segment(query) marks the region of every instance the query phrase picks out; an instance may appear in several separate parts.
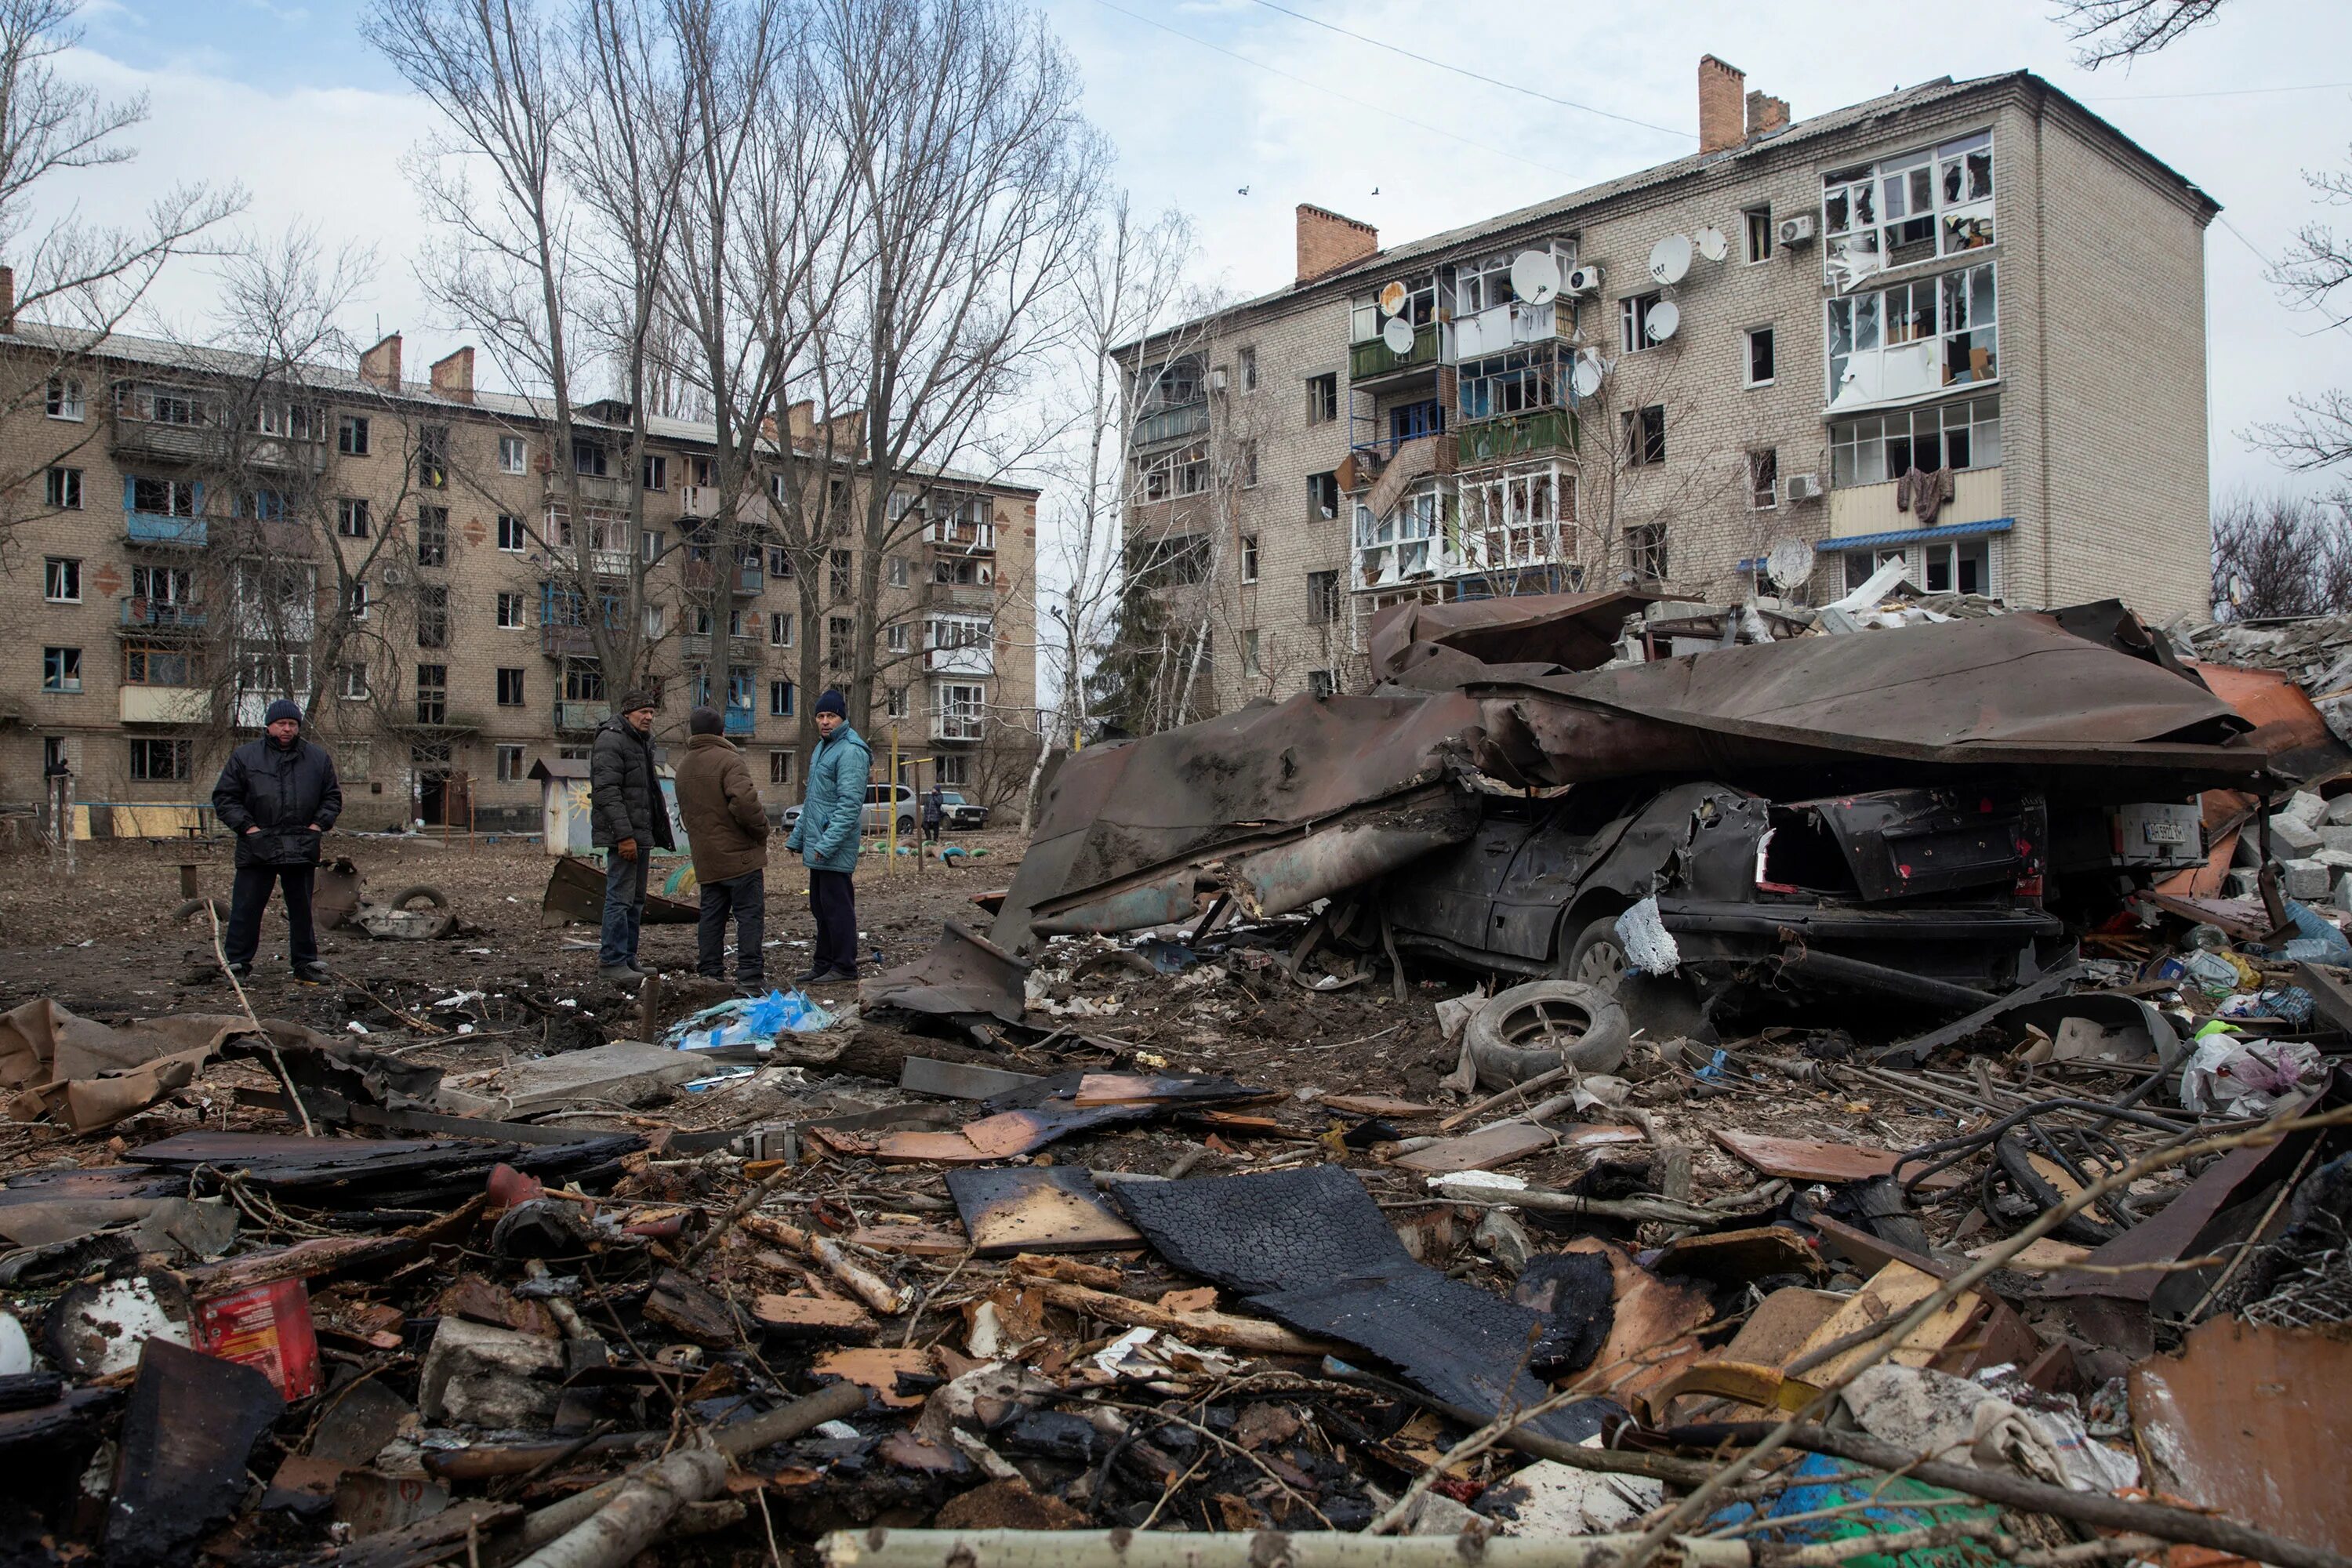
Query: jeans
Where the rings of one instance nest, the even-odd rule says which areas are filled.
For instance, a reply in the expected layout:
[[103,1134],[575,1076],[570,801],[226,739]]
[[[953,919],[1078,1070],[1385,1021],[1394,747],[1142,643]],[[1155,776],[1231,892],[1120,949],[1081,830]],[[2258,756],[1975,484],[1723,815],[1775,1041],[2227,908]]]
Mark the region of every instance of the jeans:
[[232,889],[231,911],[224,939],[225,954],[232,965],[250,965],[258,949],[262,919],[274,886],[282,889],[289,929],[289,956],[291,966],[299,970],[319,959],[312,913],[312,896],[316,869],[314,864],[247,866],[236,868]]
[[819,974],[833,972],[855,974],[857,963],[857,930],[852,874],[812,868],[807,871],[810,879],[809,900],[816,928],[812,966]]
[[763,984],[764,870],[754,870],[726,880],[700,885],[698,972],[706,978],[724,979],[724,942],[730,913],[734,919],[737,934],[737,978],[741,984],[753,985]]
[[602,968],[635,967],[647,886],[648,864],[643,845],[635,860],[625,859],[616,849],[607,849],[605,900],[603,913],[599,963]]

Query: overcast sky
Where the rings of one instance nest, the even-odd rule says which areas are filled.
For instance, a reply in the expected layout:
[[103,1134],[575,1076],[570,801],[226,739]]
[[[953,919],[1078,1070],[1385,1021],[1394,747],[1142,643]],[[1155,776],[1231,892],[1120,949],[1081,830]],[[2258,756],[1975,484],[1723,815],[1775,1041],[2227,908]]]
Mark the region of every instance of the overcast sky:
[[[1044,0],[1085,74],[1087,110],[1120,149],[1119,176],[1144,208],[1182,207],[1200,227],[1205,277],[1244,295],[1277,288],[1292,276],[1292,206],[1309,200],[1376,225],[1391,245],[1573,190],[1696,149],[1696,58],[1713,51],[1804,117],[1924,79],[2032,68],[2083,101],[2222,204],[2207,242],[2211,445],[2216,490],[2279,481],[2278,470],[2241,439],[2247,426],[2281,416],[2292,393],[2352,383],[2352,332],[2281,306],[2262,270],[2315,210],[2301,172],[2347,161],[2352,119],[2352,7],[2231,0],[2220,21],[2132,70],[2080,71],[2045,0],[1990,0],[1874,11],[1810,0],[1600,6],[1562,0]],[[177,179],[240,179],[252,194],[251,226],[270,232],[299,219],[375,247],[380,278],[349,328],[404,331],[411,374],[464,340],[429,313],[411,270],[423,226],[398,161],[428,127],[428,116],[357,35],[357,5],[324,0],[94,0],[70,71],[120,91],[147,90],[154,107],[135,164],[77,178],[72,193],[86,216],[102,220]],[[157,291],[161,310],[191,323],[209,285],[194,268]],[[1382,41],[1391,49],[1344,37],[1286,10]],[[1509,86],[1471,81],[1445,65],[1479,72]]]

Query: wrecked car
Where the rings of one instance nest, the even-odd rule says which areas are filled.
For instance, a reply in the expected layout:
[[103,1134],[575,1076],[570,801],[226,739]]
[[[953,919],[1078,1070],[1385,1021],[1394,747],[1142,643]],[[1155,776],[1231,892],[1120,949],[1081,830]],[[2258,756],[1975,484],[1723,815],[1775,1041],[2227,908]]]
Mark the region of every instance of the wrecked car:
[[1650,896],[1687,978],[1708,993],[1771,969],[1800,987],[1874,991],[1962,1007],[2036,979],[2071,955],[2060,918],[2044,906],[2049,808],[2039,794],[1960,786],[1886,789],[1785,804],[1717,782],[1696,782],[1654,789],[1572,789],[1557,800],[1486,796],[1485,820],[1468,839],[1423,858],[1386,882],[1379,897],[1397,942],[1479,967],[1613,985],[1630,963],[1619,917]]

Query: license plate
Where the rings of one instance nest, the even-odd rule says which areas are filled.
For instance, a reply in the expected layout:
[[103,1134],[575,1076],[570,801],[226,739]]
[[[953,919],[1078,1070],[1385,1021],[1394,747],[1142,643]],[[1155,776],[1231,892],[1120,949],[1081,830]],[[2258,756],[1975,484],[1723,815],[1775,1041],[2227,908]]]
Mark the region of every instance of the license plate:
[[2158,820],[2144,823],[2145,838],[2150,844],[2179,845],[2186,842],[2186,830],[2183,825],[2177,822]]

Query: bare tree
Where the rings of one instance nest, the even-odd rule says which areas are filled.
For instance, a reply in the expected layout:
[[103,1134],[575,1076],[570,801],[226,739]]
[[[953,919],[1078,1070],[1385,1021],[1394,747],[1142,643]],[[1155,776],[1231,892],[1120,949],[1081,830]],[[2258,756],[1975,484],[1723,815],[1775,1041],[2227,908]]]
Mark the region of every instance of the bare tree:
[[2053,16],[2082,47],[2076,52],[2076,62],[2089,70],[2115,61],[2132,62],[2162,50],[2189,31],[2210,21],[2228,0],[2060,0]]
[[[855,270],[821,389],[855,390],[856,444],[867,481],[856,523],[854,642],[845,691],[853,724],[869,724],[886,560],[927,526],[922,500],[943,468],[1004,471],[1029,453],[1006,449],[1006,415],[1036,362],[1064,329],[1061,292],[1086,236],[1105,147],[1078,113],[1079,82],[1069,58],[1041,19],[1000,0],[825,0],[816,31],[831,135],[849,158],[856,189],[849,226]],[[822,405],[831,416],[846,398]]]
[[[20,359],[18,376],[0,389],[0,418],[37,411],[49,395],[51,375],[68,373],[91,346],[121,326],[173,258],[214,248],[208,237],[246,205],[240,186],[177,185],[155,197],[140,221],[118,225],[92,225],[73,213],[45,223],[35,215],[37,202],[62,179],[82,171],[122,163],[137,155],[122,138],[148,117],[144,95],[111,100],[91,87],[61,79],[53,61],[79,41],[78,0],[0,0],[0,253],[12,262],[14,298],[5,302],[9,318],[39,322],[47,353]],[[93,436],[56,437],[59,426],[48,427],[58,446],[18,454],[0,469],[0,560],[5,562],[15,527],[38,512],[25,510],[40,488],[31,482]]]
[[2277,491],[2259,493],[2241,489],[2224,498],[2213,513],[2213,602],[2222,619],[2340,613],[2352,604],[2352,521],[2340,500],[2320,500]]
[[1145,224],[1133,213],[1129,194],[1121,190],[1103,208],[1078,263],[1072,297],[1073,324],[1060,358],[1058,389],[1070,406],[1072,433],[1045,466],[1048,485],[1036,605],[1043,679],[1052,694],[1023,796],[1023,832],[1030,829],[1038,780],[1053,748],[1087,731],[1088,657],[1112,634],[1111,616],[1118,595],[1133,426],[1131,387],[1113,352],[1158,331],[1174,303],[1196,247],[1190,221],[1173,209]]

